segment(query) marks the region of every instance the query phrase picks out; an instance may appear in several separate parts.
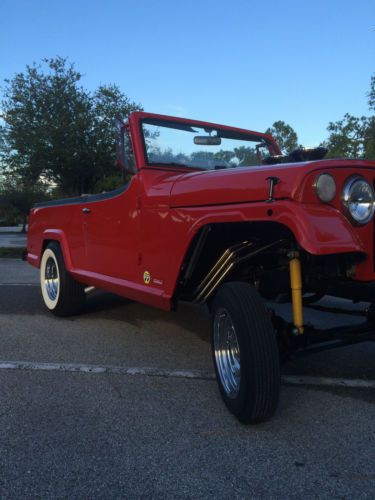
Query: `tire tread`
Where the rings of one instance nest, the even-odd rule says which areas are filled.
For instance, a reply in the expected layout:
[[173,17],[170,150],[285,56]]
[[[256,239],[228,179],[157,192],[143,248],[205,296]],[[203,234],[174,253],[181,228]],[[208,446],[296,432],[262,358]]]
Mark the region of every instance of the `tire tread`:
[[269,418],[275,413],[278,403],[280,387],[280,374],[279,355],[274,331],[271,320],[259,295],[254,287],[244,282],[231,282],[223,285],[219,290],[213,304],[214,309],[219,303],[225,303],[235,317],[236,325],[243,339],[247,356],[251,358],[246,364],[245,375],[248,394],[244,395],[243,405],[233,411],[234,406],[231,401],[225,394],[219,384],[224,401],[232,412],[236,414],[239,420],[244,423],[255,423],[263,421]]

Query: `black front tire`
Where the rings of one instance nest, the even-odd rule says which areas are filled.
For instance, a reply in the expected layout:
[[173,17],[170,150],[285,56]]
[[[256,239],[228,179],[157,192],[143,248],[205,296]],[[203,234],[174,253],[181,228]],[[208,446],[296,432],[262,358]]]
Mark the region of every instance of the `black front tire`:
[[221,286],[213,302],[211,312],[211,340],[213,359],[217,380],[222,398],[230,411],[237,417],[239,421],[246,424],[262,422],[273,416],[278,405],[280,386],[280,363],[275,332],[269,315],[260,296],[253,286],[242,282],[231,282]]
[[40,270],[40,283],[43,300],[46,306],[51,312],[57,316],[66,316],[78,314],[84,307],[86,296],[83,285],[75,280],[66,269],[62,252],[58,242],[50,242],[46,247],[42,256]]

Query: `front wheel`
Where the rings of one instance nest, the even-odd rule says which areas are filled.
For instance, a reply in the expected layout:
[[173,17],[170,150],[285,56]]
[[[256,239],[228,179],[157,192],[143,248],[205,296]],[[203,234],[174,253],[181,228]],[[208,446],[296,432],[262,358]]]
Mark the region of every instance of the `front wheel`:
[[270,317],[266,310],[260,297],[254,287],[242,282],[231,282],[221,286],[212,304],[211,319],[211,342],[215,372],[221,395],[228,409],[243,423],[257,423],[268,419],[274,414],[278,403],[280,387],[280,373],[279,356],[275,334]]
[[85,298],[84,286],[76,281],[68,272],[66,269],[62,252],[60,246],[57,242],[52,242],[47,245],[42,256],[40,270],[40,281],[42,296],[46,307],[54,314],[58,316],[65,316],[78,314],[84,306]]

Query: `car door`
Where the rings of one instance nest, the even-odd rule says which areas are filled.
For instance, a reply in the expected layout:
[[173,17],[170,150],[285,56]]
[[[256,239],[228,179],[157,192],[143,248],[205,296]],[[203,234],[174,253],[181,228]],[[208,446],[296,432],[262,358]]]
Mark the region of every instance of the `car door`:
[[89,196],[86,203],[82,206],[82,223],[85,242],[86,264],[86,270],[91,273],[133,281],[136,279],[139,256],[140,234],[139,174],[136,170],[132,144],[127,126],[124,123],[121,127],[120,134],[122,154],[118,158],[118,166],[123,170],[123,175],[126,179],[121,187],[112,191],[95,195]]
[[135,174],[130,182],[117,190],[107,193],[88,197],[87,201],[82,208],[83,230],[85,240],[86,270],[92,273],[134,281],[138,256],[137,251],[139,244],[140,227],[139,208],[137,204],[138,178]]

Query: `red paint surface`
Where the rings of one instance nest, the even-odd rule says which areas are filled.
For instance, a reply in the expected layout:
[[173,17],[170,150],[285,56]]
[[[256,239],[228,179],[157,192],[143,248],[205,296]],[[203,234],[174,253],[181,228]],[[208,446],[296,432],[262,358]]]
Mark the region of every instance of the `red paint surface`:
[[[128,120],[136,160],[137,170],[125,192],[113,198],[76,204],[33,209],[30,218],[28,241],[28,262],[39,267],[43,246],[48,239],[60,241],[67,268],[79,281],[164,309],[169,309],[184,257],[194,236],[201,227],[209,223],[248,221],[273,221],[287,226],[293,233],[300,246],[316,256],[357,251],[366,254],[367,258],[356,270],[356,280],[371,281],[375,279],[373,260],[374,248],[374,232],[373,221],[361,227],[353,225],[346,216],[340,199],[343,183],[352,173],[361,174],[373,184],[375,177],[375,162],[351,160],[323,160],[296,164],[238,168],[205,172],[185,168],[151,167],[146,164],[140,127],[140,120],[147,117],[165,117],[143,113],[133,113]],[[335,177],[337,184],[337,195],[331,204],[323,204],[317,198],[313,186],[317,173],[328,172]],[[271,174],[281,179],[274,191],[275,201],[270,204],[265,202],[268,196],[268,180]],[[142,276],[146,270],[151,274],[151,283],[146,285]],[[216,125],[174,118],[176,120],[199,125]],[[275,154],[281,153],[277,144],[271,139]],[[90,209],[90,213],[81,212],[85,207]],[[272,217],[267,213],[272,207]]]

